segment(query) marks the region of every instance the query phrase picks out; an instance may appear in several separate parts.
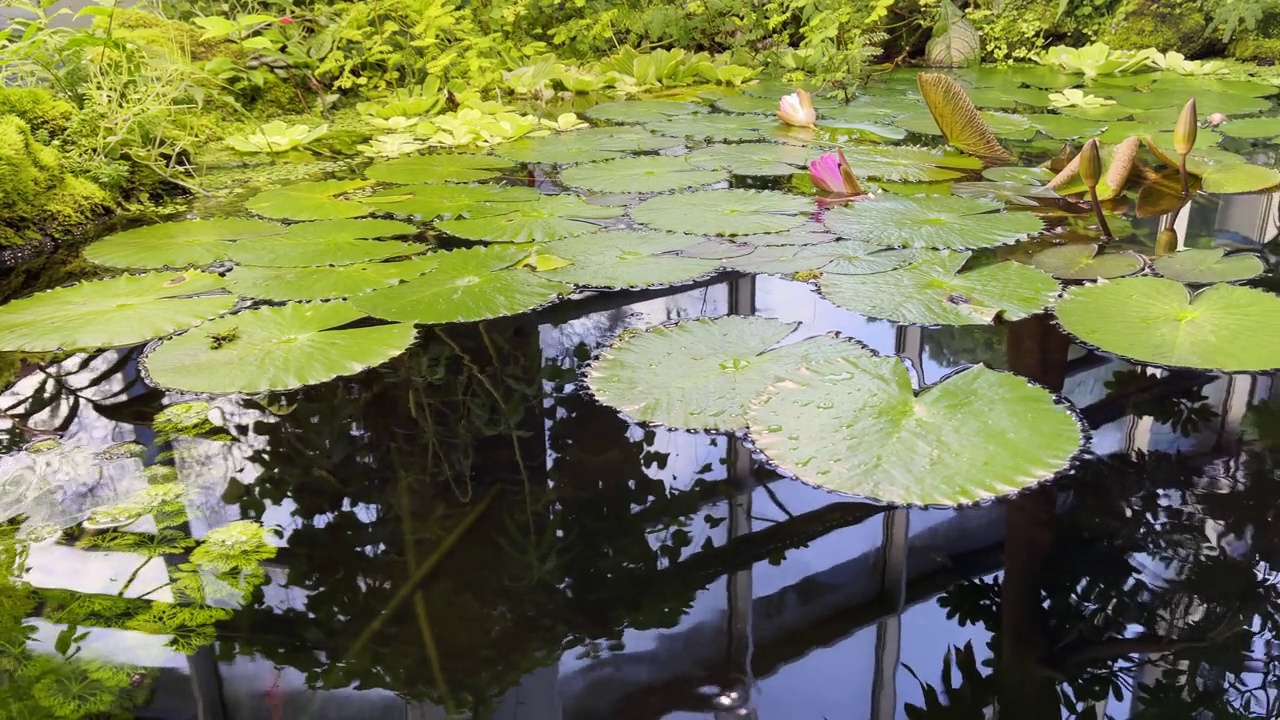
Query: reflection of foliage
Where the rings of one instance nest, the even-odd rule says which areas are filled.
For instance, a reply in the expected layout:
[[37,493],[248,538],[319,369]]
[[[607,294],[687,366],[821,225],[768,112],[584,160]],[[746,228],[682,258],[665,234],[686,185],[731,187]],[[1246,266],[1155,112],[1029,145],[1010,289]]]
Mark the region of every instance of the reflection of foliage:
[[[941,692],[923,681],[910,666],[905,666],[921,686],[925,703],[923,707],[907,704],[904,709],[908,720],[925,720],[944,717],[948,718],[982,720],[986,717],[986,708],[993,703],[995,687],[990,676],[984,676],[980,669],[971,643],[967,643],[963,648],[953,648],[948,651],[943,661]],[[961,682],[957,686],[953,681],[953,653],[955,669],[959,672]]]
[[922,343],[927,357],[944,368],[952,368],[968,364],[984,363],[990,367],[999,369],[1005,367],[1007,354],[1006,345],[1007,331],[1002,327],[966,326],[942,326],[925,328],[922,333]]
[[[1220,414],[1208,403],[1209,397],[1203,394],[1201,386],[1176,394],[1145,394],[1132,401],[1127,408],[1129,412],[1138,417],[1150,417],[1157,423],[1167,425],[1185,437],[1190,437],[1200,432],[1204,426],[1215,422]],[[1142,368],[1116,371],[1105,384],[1105,388],[1111,395],[1123,395],[1150,382],[1149,376]]]

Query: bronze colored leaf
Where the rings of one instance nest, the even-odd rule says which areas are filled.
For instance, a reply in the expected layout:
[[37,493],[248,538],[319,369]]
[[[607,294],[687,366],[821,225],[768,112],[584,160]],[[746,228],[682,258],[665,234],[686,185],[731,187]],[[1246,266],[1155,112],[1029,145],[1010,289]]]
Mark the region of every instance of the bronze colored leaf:
[[[1118,196],[1123,190],[1135,168],[1140,165],[1137,161],[1137,155],[1142,143],[1138,136],[1132,136],[1116,146],[1105,148],[1102,153],[1102,159],[1105,165],[1105,174],[1097,188],[1099,200],[1109,200]],[[1080,158],[1078,153],[1056,176],[1046,183],[1046,187],[1056,190],[1063,195],[1072,195],[1083,192],[1085,188],[1078,175]]]
[[917,76],[918,86],[935,121],[949,144],[964,152],[974,155],[990,165],[1007,164],[1015,160],[1014,156],[1001,145],[959,83],[950,76],[937,73],[922,73]]

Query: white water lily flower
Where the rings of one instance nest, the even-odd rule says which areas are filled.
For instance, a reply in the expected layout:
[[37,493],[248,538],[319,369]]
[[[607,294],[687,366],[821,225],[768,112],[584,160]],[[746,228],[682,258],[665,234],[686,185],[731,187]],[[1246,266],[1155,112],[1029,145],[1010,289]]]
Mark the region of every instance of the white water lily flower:
[[801,127],[813,127],[817,118],[811,95],[806,90],[799,90],[781,98],[777,115],[785,124]]

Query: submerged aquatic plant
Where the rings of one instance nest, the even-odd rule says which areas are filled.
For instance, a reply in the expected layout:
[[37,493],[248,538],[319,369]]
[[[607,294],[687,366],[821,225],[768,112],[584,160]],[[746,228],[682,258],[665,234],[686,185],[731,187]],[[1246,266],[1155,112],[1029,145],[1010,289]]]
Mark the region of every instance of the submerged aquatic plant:
[[809,163],[809,177],[815,187],[837,199],[846,199],[864,195],[864,190],[850,167],[842,149],[838,149],[835,153],[827,153]]
[[241,152],[252,153],[283,153],[304,146],[324,135],[328,132],[328,124],[323,124],[314,129],[306,125],[289,125],[281,121],[273,121],[262,125],[257,133],[227,137],[226,144]]
[[816,122],[817,116],[810,93],[802,89],[798,89],[794,92],[781,98],[776,116],[786,124],[799,127],[813,127]]

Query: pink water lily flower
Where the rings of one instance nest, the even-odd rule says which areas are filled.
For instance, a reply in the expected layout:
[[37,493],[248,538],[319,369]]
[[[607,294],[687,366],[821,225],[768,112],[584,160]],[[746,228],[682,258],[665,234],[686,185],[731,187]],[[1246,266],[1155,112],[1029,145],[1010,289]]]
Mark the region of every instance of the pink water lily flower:
[[790,125],[802,127],[814,127],[817,117],[810,93],[804,90],[798,90],[781,98],[777,115],[782,121]]
[[825,154],[809,163],[809,176],[814,186],[823,192],[839,198],[850,198],[862,195],[865,193],[842,152],[839,148],[836,152]]

